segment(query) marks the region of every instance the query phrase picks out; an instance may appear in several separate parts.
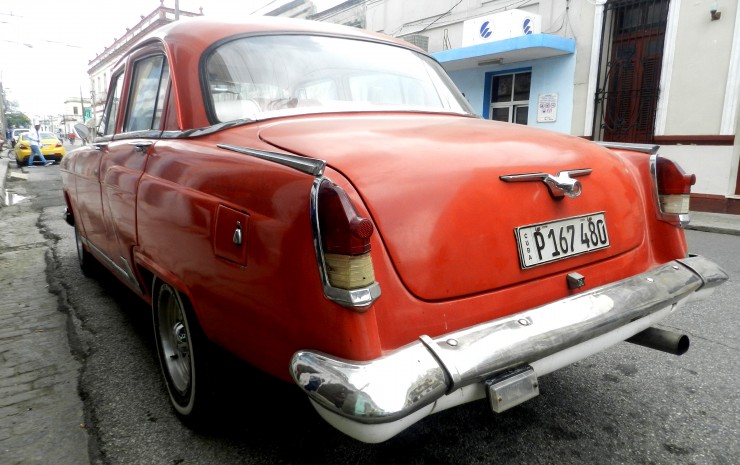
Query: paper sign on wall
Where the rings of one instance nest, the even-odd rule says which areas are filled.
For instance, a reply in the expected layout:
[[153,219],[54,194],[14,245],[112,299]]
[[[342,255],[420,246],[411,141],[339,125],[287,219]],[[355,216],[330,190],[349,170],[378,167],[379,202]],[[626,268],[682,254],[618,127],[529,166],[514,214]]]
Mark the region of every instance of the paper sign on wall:
[[547,94],[539,94],[538,100],[537,121],[539,123],[555,122],[557,118],[558,93],[549,93]]

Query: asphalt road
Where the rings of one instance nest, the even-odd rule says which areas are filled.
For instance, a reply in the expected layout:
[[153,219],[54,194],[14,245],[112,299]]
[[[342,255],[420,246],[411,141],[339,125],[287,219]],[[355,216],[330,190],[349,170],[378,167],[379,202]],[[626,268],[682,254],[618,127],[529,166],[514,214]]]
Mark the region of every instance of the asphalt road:
[[384,443],[373,446],[356,442],[324,423],[296,387],[274,381],[227,357],[223,363],[223,390],[219,394],[221,409],[211,424],[195,431],[184,426],[170,408],[156,357],[148,308],[104,270],[92,279],[82,277],[74,250],[73,229],[62,221],[59,186],[50,170],[39,179],[35,172],[26,183],[30,201],[43,212],[37,224],[51,242],[53,258],[48,279],[64,291],[63,305],[70,316],[70,344],[83,363],[79,387],[84,402],[91,461],[96,464],[502,464],[740,464],[740,336],[740,314],[737,302],[740,286],[740,237],[687,230],[690,251],[717,261],[732,277],[706,301],[692,303],[663,322],[661,327],[688,333],[692,345],[687,354],[678,357],[625,343],[540,379],[540,396],[499,416],[491,413],[484,400],[437,414]]

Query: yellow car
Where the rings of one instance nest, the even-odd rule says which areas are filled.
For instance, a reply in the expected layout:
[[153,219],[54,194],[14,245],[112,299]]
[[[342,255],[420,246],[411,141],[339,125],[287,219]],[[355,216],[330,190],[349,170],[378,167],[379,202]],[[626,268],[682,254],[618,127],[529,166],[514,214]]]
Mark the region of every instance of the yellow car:
[[[59,163],[66,154],[66,151],[61,140],[54,134],[50,132],[40,132],[41,142],[41,151],[44,157],[48,161],[52,161]],[[28,132],[20,134],[14,149],[16,161],[19,167],[27,165],[31,152]],[[34,158],[34,163],[40,163],[41,159],[38,156]]]

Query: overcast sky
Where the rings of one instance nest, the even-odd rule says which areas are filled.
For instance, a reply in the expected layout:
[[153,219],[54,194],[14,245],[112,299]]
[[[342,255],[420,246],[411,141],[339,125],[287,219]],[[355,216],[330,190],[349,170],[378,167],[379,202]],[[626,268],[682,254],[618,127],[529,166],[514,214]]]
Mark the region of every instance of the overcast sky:
[[[64,111],[63,103],[68,97],[90,96],[87,63],[139,21],[141,15],[147,15],[160,5],[160,0],[0,0],[0,78],[6,93],[6,99],[19,103],[19,110],[33,119],[38,116],[59,115]],[[179,9],[197,13],[202,5],[205,16],[261,14],[278,7],[289,0],[179,0]],[[318,10],[322,11],[342,2],[330,0],[314,0]],[[174,8],[176,0],[164,0],[165,7]]]

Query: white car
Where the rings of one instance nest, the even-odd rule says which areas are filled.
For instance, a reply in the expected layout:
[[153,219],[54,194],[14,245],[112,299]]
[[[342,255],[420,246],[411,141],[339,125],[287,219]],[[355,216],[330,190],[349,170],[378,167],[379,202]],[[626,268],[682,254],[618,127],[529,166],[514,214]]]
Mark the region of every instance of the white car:
[[15,147],[20,135],[25,132],[27,132],[30,130],[27,128],[20,128],[16,129],[13,129],[12,133],[12,137],[11,141],[12,147]]

